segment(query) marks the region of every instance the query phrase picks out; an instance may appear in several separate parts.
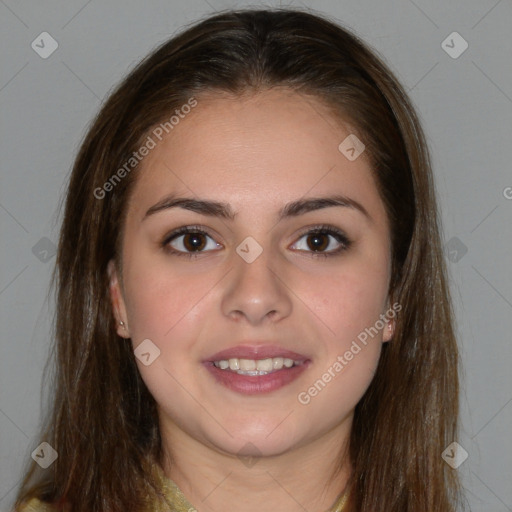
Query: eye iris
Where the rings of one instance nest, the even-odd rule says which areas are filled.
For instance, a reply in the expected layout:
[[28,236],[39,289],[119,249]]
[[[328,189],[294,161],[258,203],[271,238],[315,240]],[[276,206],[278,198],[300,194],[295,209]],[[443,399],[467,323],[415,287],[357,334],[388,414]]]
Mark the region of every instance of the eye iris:
[[[317,251],[319,250],[323,250],[328,246],[329,242],[328,237],[326,234],[321,233],[317,233],[315,234],[309,235],[308,239],[308,247],[313,250]],[[314,243],[310,244],[310,240],[314,241],[312,242]]]
[[195,251],[203,249],[205,245],[204,235],[200,233],[189,233],[184,235],[183,242],[185,248],[189,251]]

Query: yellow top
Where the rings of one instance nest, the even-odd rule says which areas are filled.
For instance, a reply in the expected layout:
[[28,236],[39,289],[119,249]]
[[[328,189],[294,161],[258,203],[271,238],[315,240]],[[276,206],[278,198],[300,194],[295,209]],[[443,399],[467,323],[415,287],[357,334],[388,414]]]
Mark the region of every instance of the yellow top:
[[[197,512],[195,508],[190,504],[176,484],[165,475],[161,467],[157,464],[153,467],[162,487],[161,495],[164,502],[148,503],[148,512]],[[42,502],[36,498],[32,498],[19,512],[55,512],[55,508],[50,504]],[[349,491],[342,493],[333,506],[326,512],[343,512],[348,498]]]

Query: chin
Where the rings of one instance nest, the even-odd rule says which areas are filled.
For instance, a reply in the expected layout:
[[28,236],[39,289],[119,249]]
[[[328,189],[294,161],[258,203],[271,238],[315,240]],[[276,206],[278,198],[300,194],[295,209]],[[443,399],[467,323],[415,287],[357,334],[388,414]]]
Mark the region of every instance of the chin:
[[290,432],[283,428],[283,425],[278,426],[282,418],[278,421],[274,421],[264,425],[263,429],[261,422],[257,425],[252,424],[240,425],[230,424],[228,430],[232,437],[224,432],[221,438],[210,438],[210,442],[222,451],[232,454],[239,457],[266,457],[277,456],[288,451],[299,444],[299,439],[296,439],[296,433]]

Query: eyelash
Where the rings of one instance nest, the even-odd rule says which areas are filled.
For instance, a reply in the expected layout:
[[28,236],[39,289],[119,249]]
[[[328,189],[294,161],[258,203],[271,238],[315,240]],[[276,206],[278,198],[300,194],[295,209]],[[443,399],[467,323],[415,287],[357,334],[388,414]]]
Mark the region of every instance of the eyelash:
[[[349,249],[352,243],[342,231],[332,226],[323,224],[308,228],[307,230],[301,233],[298,240],[302,238],[306,235],[316,235],[320,234],[333,236],[337,242],[341,244],[339,248],[328,252],[320,252],[308,251],[311,257],[321,257],[326,258],[336,256]],[[169,243],[184,234],[201,234],[212,238],[209,233],[200,226],[194,225],[189,226],[184,226],[177,229],[165,236],[161,243],[162,248],[168,252],[174,255],[191,259],[196,258],[203,252],[210,252],[208,251],[182,252],[170,247]]]

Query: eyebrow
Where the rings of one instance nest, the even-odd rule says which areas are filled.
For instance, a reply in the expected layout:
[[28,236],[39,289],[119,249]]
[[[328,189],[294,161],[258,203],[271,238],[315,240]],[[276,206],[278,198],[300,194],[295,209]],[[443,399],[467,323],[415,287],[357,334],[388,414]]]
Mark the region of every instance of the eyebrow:
[[[179,197],[172,194],[165,197],[147,210],[142,220],[162,211],[177,207],[208,216],[217,217],[233,221],[236,215],[228,203],[209,200]],[[334,195],[332,196],[301,199],[286,204],[278,213],[278,221],[288,218],[295,217],[314,211],[330,207],[345,207],[350,208],[363,214],[368,220],[372,220],[367,210],[358,201],[342,195]]]

